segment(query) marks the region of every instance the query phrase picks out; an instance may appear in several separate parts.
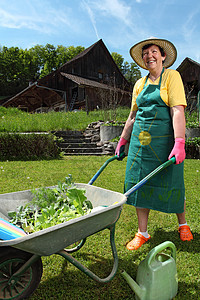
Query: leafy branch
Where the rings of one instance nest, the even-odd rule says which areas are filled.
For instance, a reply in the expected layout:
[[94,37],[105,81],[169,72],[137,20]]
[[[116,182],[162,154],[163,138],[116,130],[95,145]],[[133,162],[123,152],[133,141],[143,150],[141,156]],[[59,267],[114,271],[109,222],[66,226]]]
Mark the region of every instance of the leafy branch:
[[34,195],[33,200],[23,206],[18,207],[16,211],[10,211],[8,214],[11,219],[10,222],[21,227],[28,233],[41,230],[67,221],[71,219],[76,218],[89,213],[92,208],[92,203],[86,198],[85,193],[85,189],[81,189],[77,188],[72,181],[72,176],[70,175],[65,178],[65,182],[63,183],[59,181],[57,186],[52,188],[42,188],[33,190],[32,193]]

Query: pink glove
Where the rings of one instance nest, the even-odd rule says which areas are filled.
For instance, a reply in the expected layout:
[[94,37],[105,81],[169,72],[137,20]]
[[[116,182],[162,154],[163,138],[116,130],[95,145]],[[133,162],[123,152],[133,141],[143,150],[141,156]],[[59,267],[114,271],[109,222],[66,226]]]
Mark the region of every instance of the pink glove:
[[171,159],[174,155],[176,159],[176,164],[179,164],[183,162],[185,158],[186,155],[185,150],[185,140],[182,138],[175,138],[175,143],[173,148],[168,158],[169,159]]
[[120,138],[120,139],[117,146],[115,151],[115,155],[116,155],[120,158],[117,160],[121,160],[125,157],[125,153],[124,155],[120,157],[120,154],[124,153],[125,148],[125,144],[126,145],[128,141],[123,138]]

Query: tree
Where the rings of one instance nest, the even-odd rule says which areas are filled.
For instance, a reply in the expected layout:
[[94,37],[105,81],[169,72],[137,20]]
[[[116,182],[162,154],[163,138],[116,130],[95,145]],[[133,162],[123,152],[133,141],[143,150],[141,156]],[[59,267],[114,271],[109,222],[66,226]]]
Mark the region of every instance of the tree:
[[74,47],[74,46],[65,47],[61,45],[58,45],[57,50],[57,64],[56,68],[58,68],[68,61],[70,60],[77,55],[83,51],[84,51],[85,48],[81,46]]
[[47,75],[56,69],[57,57],[57,52],[56,47],[50,44],[46,44],[45,48],[44,49],[44,62],[43,69],[41,71],[40,77],[43,77]]
[[81,46],[74,47],[74,46],[67,47],[61,46],[56,47],[50,44],[46,44],[46,46],[38,45],[34,46],[28,50],[26,49],[24,50],[17,47],[13,47],[9,48],[5,47],[0,47],[0,96],[10,96],[19,92],[29,85],[29,82],[34,82],[38,80],[38,79],[47,75],[58,68],[65,63],[84,50],[85,48]]
[[134,86],[134,85],[139,78],[141,78],[141,71],[140,71],[138,66],[135,63],[131,62],[130,64],[126,62],[126,65],[124,69],[124,75],[127,80]]
[[[3,47],[1,50],[0,56],[1,60],[0,66],[1,70],[0,81],[0,85],[1,95],[11,95],[18,92],[20,90],[27,86],[28,75],[30,71],[27,72],[26,65],[27,67],[27,62],[25,58],[25,52],[17,47],[10,47],[12,48]],[[28,59],[30,62],[30,57]]]
[[64,47],[66,46],[58,45],[56,49],[56,47],[50,44],[46,44],[46,46],[37,45],[30,49],[30,50],[32,54],[35,58],[38,63],[40,71],[39,78],[41,78],[47,75],[58,68],[65,63],[70,60],[84,50],[85,48],[81,46],[73,47],[75,46]]
[[126,60],[124,63],[124,58],[119,54],[115,52],[112,52],[111,54],[115,62],[119,68],[122,73],[129,82],[133,85],[134,85],[136,81],[140,78],[141,78],[141,73],[138,66],[134,63],[128,63]]
[[111,54],[115,62],[121,71],[123,72],[124,58],[122,57],[123,56],[115,52],[112,52]]

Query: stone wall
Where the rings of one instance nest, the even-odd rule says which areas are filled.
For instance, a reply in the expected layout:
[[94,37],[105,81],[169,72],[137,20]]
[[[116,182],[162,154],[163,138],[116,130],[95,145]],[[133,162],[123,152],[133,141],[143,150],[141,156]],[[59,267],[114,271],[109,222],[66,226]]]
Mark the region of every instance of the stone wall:
[[[104,155],[114,155],[116,147],[117,147],[117,142],[118,141],[114,142],[109,141],[120,136],[124,127],[124,124],[120,126],[114,124],[116,123],[114,122],[110,126],[110,122],[97,121],[90,124],[88,126],[84,133],[85,138],[86,137],[91,138],[91,142],[96,142],[98,147],[101,147]],[[192,146],[186,145],[186,158],[194,158],[199,159],[200,157],[200,147],[196,146]],[[200,128],[187,128],[186,131],[186,139],[196,137],[200,137]],[[125,149],[126,156],[128,154],[128,150],[129,144],[128,142]]]
[[[110,122],[97,121],[90,124],[88,126],[84,134],[85,137],[91,138],[91,142],[96,142],[98,147],[102,147],[103,153],[105,155],[114,155],[116,147],[117,147],[118,141],[114,142],[110,141],[115,138],[120,136],[122,132],[124,127],[125,122],[121,125],[116,125],[114,121],[112,123]],[[125,147],[125,154],[127,155],[128,153],[129,143],[127,143]]]
[[118,126],[114,125],[115,123],[113,122],[113,125],[109,126],[110,122],[97,121],[90,124],[89,124],[84,133],[85,138],[86,137],[91,138],[91,142],[96,142],[98,147],[102,147],[103,151],[103,154],[108,155],[114,155],[117,144],[117,142],[111,142],[110,140],[114,139],[116,137],[120,136],[122,132],[124,126]]

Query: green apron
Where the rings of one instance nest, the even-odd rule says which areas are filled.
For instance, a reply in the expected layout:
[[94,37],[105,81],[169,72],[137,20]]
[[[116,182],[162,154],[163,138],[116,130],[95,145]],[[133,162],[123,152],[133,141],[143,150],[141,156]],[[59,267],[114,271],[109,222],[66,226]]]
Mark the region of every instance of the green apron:
[[[147,85],[148,75],[143,89],[136,99],[138,109],[131,136],[127,162],[124,188],[125,192],[127,191],[162,163],[168,160],[168,157],[174,145],[174,136],[171,116],[170,115],[170,109],[160,97],[160,91],[163,69],[158,85]],[[177,165],[173,164],[168,167],[151,179],[138,190],[128,197],[127,204],[142,208],[147,208],[168,213],[182,213],[184,210],[185,190],[184,183],[184,176],[183,172],[184,164],[182,163]]]

